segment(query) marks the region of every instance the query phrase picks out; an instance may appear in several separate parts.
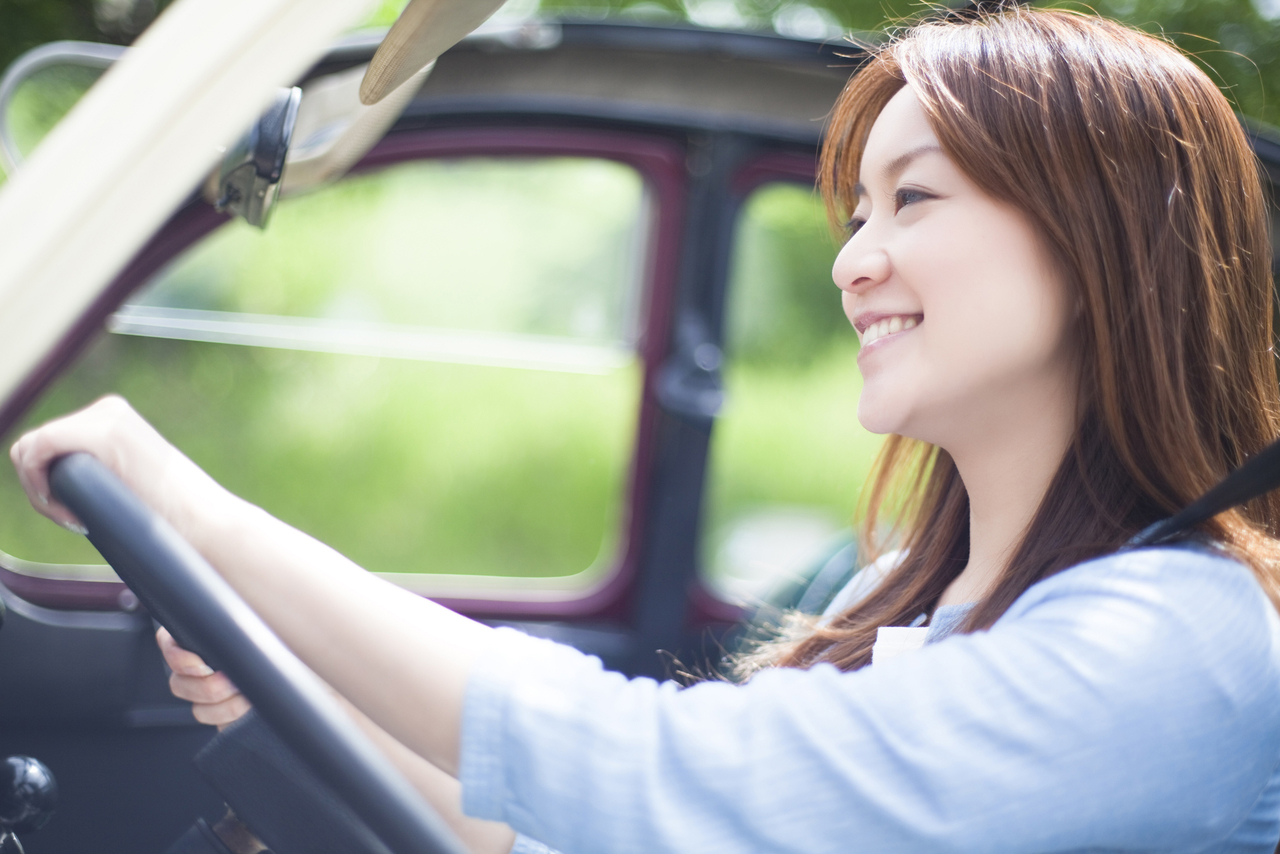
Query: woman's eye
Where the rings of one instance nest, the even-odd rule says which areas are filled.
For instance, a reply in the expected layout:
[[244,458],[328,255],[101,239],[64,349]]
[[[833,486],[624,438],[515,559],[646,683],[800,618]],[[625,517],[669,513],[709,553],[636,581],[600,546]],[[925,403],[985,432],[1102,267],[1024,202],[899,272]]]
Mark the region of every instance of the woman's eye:
[[909,204],[931,198],[928,194],[919,190],[908,188],[901,188],[895,194],[895,212],[899,211],[905,206]]
[[846,237],[850,238],[856,234],[862,227],[865,223],[866,219],[855,215],[849,219],[845,226]]

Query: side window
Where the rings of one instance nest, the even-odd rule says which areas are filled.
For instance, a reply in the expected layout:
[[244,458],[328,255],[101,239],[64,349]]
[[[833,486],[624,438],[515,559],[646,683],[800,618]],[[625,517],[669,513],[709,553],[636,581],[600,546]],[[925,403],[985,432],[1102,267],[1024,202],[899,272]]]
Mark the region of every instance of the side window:
[[[282,202],[265,232],[232,222],[190,249],[110,319],[107,334],[41,399],[28,424],[66,412],[110,391],[124,395],[166,435],[229,488],[322,539],[373,571],[552,580],[587,583],[614,563],[641,381],[634,345],[647,213],[642,178],[630,167],[605,160],[472,158],[408,163],[352,178],[320,192]],[[89,546],[30,513],[9,471],[0,487],[0,549],[24,560],[62,564],[101,562]]]
[[862,429],[856,418],[860,379],[856,364],[857,338],[842,312],[839,293],[831,281],[831,265],[839,248],[829,231],[821,201],[808,186],[774,182],[757,189],[743,205],[736,231],[725,318],[727,404],[714,426],[703,518],[702,564],[705,580],[718,595],[737,604],[752,605],[777,585],[792,581],[848,539],[857,499],[881,440]]

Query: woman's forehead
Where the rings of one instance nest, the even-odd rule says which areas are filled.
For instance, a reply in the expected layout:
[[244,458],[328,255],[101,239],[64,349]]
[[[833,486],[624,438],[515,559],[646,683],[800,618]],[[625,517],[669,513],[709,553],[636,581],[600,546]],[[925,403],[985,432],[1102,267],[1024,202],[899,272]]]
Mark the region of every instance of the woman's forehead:
[[915,160],[927,157],[945,157],[935,133],[929,123],[925,112],[913,89],[908,84],[892,97],[876,119],[868,136],[859,166],[859,181],[854,192],[861,197],[867,183],[891,183]]

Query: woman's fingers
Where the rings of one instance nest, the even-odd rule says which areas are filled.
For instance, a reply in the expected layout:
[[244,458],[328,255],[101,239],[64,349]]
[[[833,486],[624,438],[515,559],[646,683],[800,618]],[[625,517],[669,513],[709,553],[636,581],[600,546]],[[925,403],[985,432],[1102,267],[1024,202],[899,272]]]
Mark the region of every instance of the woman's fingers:
[[128,461],[150,446],[163,445],[163,441],[121,397],[111,395],[75,413],[55,420],[23,435],[12,447],[10,453],[21,483],[35,509],[58,523],[75,530],[84,531],[73,514],[51,496],[48,480],[48,467],[57,457],[80,451],[91,453],[123,478],[131,467]]
[[222,672],[216,672],[208,676],[200,677],[187,676],[177,673],[171,674],[169,681],[171,692],[177,697],[197,705],[214,705],[226,702],[237,696],[242,696],[232,682]]
[[193,704],[192,711],[194,717],[199,723],[216,726],[220,729],[240,719],[251,709],[251,704],[239,693],[219,703],[205,704]]
[[25,491],[36,510],[74,531],[84,532],[72,513],[51,497],[48,480],[48,466],[58,457],[77,452],[91,453],[135,492],[142,501],[176,527],[194,545],[200,545],[193,537],[219,518],[219,508],[226,509],[232,497],[169,443],[122,398],[111,394],[81,410],[48,423],[25,434],[11,448],[10,455]]
[[181,647],[165,627],[157,630],[157,642],[164,658],[170,669],[176,674],[195,677],[205,677],[213,675],[214,671],[195,653]]
[[160,628],[157,633],[157,641],[164,657],[172,671],[169,682],[171,691],[178,698],[193,703],[193,716],[201,723],[222,727],[237,720],[250,710],[251,705],[224,673],[214,671],[197,655],[179,646],[167,630]]
[[48,466],[57,455],[56,444],[50,441],[49,435],[41,431],[33,431],[20,438],[11,448],[10,455],[20,482],[32,505],[36,510],[56,522],[72,530],[83,531],[83,527],[70,511],[52,498],[48,481]]

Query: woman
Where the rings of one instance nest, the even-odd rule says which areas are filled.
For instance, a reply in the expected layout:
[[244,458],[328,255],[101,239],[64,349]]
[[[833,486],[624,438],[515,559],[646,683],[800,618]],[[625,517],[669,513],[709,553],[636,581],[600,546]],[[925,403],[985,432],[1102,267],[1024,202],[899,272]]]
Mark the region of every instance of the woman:
[[[860,421],[891,436],[869,495],[868,532],[896,513],[895,553],[846,591],[826,620],[759,652],[745,684],[705,683],[684,690],[607,673],[576,650],[477,624],[382,582],[217,486],[119,400],[109,399],[21,438],[12,455],[35,506],[66,525],[76,520],[49,499],[44,469],[56,455],[87,449],[108,463],[202,552],[303,659],[369,719],[368,727],[478,850],[644,851],[1033,850],[1273,851],[1280,833],[1280,634],[1276,497],[1219,516],[1179,547],[1119,551],[1132,534],[1193,498],[1280,432],[1280,411],[1270,337],[1271,287],[1265,213],[1256,165],[1228,103],[1205,76],[1167,44],[1094,17],[1023,9],[916,27],[879,51],[839,98],[821,163],[826,199],[852,232],[833,269],[847,315],[862,337]],[[246,703],[228,682],[162,636],[177,691],[209,724],[240,716]],[[929,621],[927,647],[869,667],[879,629]]]

